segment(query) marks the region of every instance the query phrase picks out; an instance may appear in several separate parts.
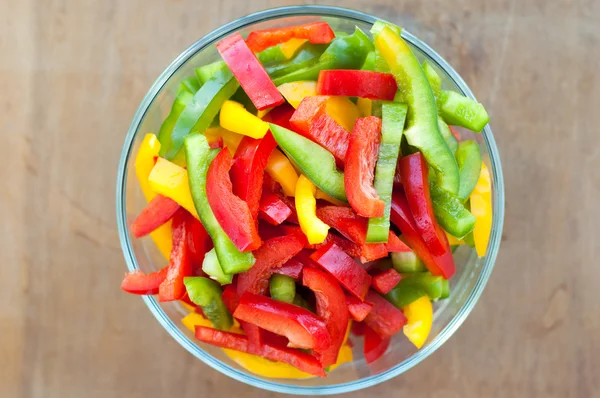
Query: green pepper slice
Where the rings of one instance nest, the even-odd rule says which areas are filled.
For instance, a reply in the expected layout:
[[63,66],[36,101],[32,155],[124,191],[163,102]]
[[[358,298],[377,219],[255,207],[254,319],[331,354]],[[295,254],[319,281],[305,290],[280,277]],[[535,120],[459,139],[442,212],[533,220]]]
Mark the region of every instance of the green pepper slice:
[[412,250],[408,252],[403,252],[391,253],[391,259],[393,268],[398,272],[402,273],[424,272],[428,270],[423,262]]
[[296,295],[296,286],[295,281],[291,276],[276,274],[272,274],[270,281],[270,294],[273,299],[284,302],[292,304]]
[[476,219],[465,207],[460,199],[456,196],[432,184],[430,190],[434,213],[437,220],[443,229],[460,240],[474,229]]
[[198,80],[195,76],[191,76],[191,77],[184,78],[180,83],[176,95],[179,95],[182,91],[186,91],[190,93],[191,94],[195,94],[199,89],[201,85]]
[[482,159],[479,146],[477,142],[473,140],[466,140],[460,142],[457,146],[455,157],[459,166],[460,182],[458,196],[461,201],[465,202],[469,197],[476,185],[480,175],[482,166]]
[[229,312],[222,299],[222,290],[219,284],[212,280],[204,277],[185,277],[184,282],[190,300],[195,304],[201,307],[203,312],[211,322],[215,328],[222,330],[229,330],[233,324],[233,319],[231,313]]
[[435,300],[441,298],[444,289],[443,282],[444,278],[440,276],[434,276],[427,272],[415,272],[417,273],[402,274],[403,279],[384,297],[400,310],[415,301],[426,294],[431,300]]
[[161,144],[159,154],[161,157],[165,157],[167,150],[171,145],[171,135],[176,122],[179,117],[187,105],[193,98],[193,94],[186,90],[184,90],[178,94],[174,101],[170,112],[161,125],[158,135],[158,139]]
[[225,273],[222,268],[217,256],[216,251],[213,247],[211,250],[207,252],[203,261],[202,269],[211,279],[215,280],[221,284],[224,285],[232,283],[233,275]]

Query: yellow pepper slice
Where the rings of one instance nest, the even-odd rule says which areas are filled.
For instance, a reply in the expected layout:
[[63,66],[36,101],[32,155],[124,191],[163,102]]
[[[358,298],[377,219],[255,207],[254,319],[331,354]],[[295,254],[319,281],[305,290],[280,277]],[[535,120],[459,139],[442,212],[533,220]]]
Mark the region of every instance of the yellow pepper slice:
[[149,181],[153,189],[158,193],[170,198],[186,209],[195,217],[199,220],[191,195],[189,187],[187,170],[170,162],[167,160],[159,157],[149,176]]
[[351,132],[357,119],[361,116],[361,114],[358,108],[348,97],[336,96],[331,96],[327,102],[326,111],[336,122],[349,132]]
[[[158,156],[161,145],[157,138],[154,134],[146,134],[139,148],[135,161],[135,169],[137,177],[144,195],[148,202],[152,200],[157,194],[149,183],[149,176],[155,164],[155,160]],[[156,246],[165,258],[169,259],[172,246],[172,232],[171,223],[170,221],[153,231],[150,235]]]
[[236,133],[245,135],[256,139],[263,138],[269,129],[268,123],[244,109],[243,105],[231,100],[227,100],[223,104],[220,111],[220,123],[221,127]]
[[295,205],[301,229],[306,236],[310,244],[318,244],[323,242],[326,238],[328,234],[329,226],[319,219],[316,215],[316,198],[315,200],[316,186],[310,180],[301,174],[297,181],[295,192]]
[[450,234],[446,232],[446,235],[450,246],[456,246],[461,245],[466,243],[461,239],[459,239]]
[[492,226],[492,209],[491,180],[489,171],[484,163],[482,167],[479,179],[470,197],[470,206],[471,212],[476,218],[475,228],[473,231],[473,235],[476,251],[479,257],[483,257],[486,253]]
[[222,137],[224,146],[227,147],[233,157],[235,153],[239,144],[243,138],[243,135],[235,133],[224,128],[220,127],[216,127],[207,129],[204,134],[209,142],[212,142]]
[[297,81],[295,82],[285,83],[277,87],[279,91],[290,105],[291,105],[296,109],[304,98],[310,96],[316,96],[316,82],[312,81]]
[[432,305],[430,300],[427,296],[423,296],[412,303],[404,307],[402,310],[407,319],[407,323],[403,328],[403,332],[410,341],[419,349],[423,346],[431,330],[432,325],[433,313]]
[[282,44],[281,43],[280,48],[281,50],[287,59],[289,59],[293,57],[301,46],[307,41],[306,39],[294,38],[293,38]]
[[372,100],[367,98],[358,98],[357,101],[356,105],[358,108],[360,112],[362,117],[365,117],[372,116]]
[[295,194],[296,184],[298,179],[298,175],[295,169],[287,157],[282,152],[277,149],[275,149],[269,157],[266,169],[270,176],[282,186],[283,191],[286,196],[294,196]]
[[319,199],[324,200],[334,205],[339,206],[347,206],[348,204],[334,198],[317,188],[315,196],[316,199]]

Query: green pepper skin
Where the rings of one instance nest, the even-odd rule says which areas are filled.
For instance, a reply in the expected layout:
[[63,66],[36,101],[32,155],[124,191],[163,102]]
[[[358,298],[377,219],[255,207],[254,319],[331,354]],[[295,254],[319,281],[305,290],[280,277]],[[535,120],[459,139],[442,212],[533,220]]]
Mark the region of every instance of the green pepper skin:
[[179,117],[187,105],[193,98],[193,94],[186,90],[184,90],[178,94],[174,101],[169,115],[165,119],[162,124],[157,138],[161,144],[159,154],[161,157],[165,157],[167,151],[171,144],[171,135],[176,122]]
[[460,199],[456,196],[432,184],[430,190],[434,213],[437,220],[443,229],[460,240],[474,229],[476,219],[464,206]]
[[274,79],[289,74],[298,70],[305,69],[317,62],[319,58],[327,48],[328,46],[324,45],[305,43],[294,57],[288,60],[268,65],[265,66],[265,69],[272,79]]
[[477,142],[473,140],[466,140],[460,142],[457,146],[455,154],[459,169],[460,179],[459,191],[458,196],[461,201],[465,202],[469,197],[476,185],[480,175],[482,166],[482,159],[479,146]]
[[202,266],[202,270],[212,279],[223,285],[232,283],[233,275],[225,273],[222,268],[217,257],[216,251],[213,247],[211,250],[206,253]]
[[427,295],[431,300],[435,300],[441,298],[444,290],[443,277],[439,276],[434,276],[427,272],[415,272],[417,273],[402,274],[403,279],[384,297],[400,310],[415,301],[421,297]]
[[470,98],[464,96],[454,91],[443,91],[440,95],[438,105],[440,114],[445,121],[449,124],[463,127],[476,132],[481,132],[490,119],[483,105]]
[[270,292],[271,298],[280,301],[292,304],[296,295],[296,288],[295,281],[292,277],[285,275],[275,274],[271,276],[270,283]]
[[425,265],[421,259],[412,251],[408,252],[403,252],[391,253],[391,259],[393,268],[398,272],[402,273],[424,272],[428,270]]
[[203,312],[211,322],[215,328],[222,330],[229,330],[233,324],[233,319],[231,313],[229,312],[222,299],[222,289],[218,283],[210,279],[203,277],[185,277],[184,282],[190,300],[195,304],[201,307]]

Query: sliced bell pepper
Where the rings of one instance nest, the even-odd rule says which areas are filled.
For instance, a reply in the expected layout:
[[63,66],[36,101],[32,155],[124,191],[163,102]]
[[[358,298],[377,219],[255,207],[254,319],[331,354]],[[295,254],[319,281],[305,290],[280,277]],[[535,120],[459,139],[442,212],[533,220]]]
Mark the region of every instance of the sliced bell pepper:
[[353,128],[356,121],[361,115],[360,111],[355,103],[351,101],[348,97],[338,96],[329,96],[327,101],[325,110],[328,115],[348,132],[352,131]]
[[191,213],[194,217],[199,218],[192,199],[188,182],[188,173],[185,169],[170,162],[162,158],[158,158],[155,165],[150,174],[148,179],[155,192],[170,198]]
[[459,185],[458,167],[453,155],[441,134],[439,130],[436,103],[431,89],[421,66],[404,40],[389,27],[385,25],[375,36],[375,46],[389,66],[401,90],[399,90],[398,102],[402,102],[408,105],[407,123],[404,133],[409,144],[419,149],[425,157],[428,163],[436,172],[441,187],[452,193],[457,194]]
[[320,189],[336,199],[343,201],[347,200],[344,188],[344,177],[343,173],[337,170],[334,157],[330,152],[317,144],[302,136],[275,124],[271,124],[271,131],[275,139],[279,145],[308,178]]
[[186,290],[191,301],[202,308],[203,312],[215,328],[222,330],[229,330],[233,325],[233,318],[221,298],[222,290],[218,283],[210,279],[202,277],[187,277],[184,281]]
[[322,96],[314,96],[312,97],[306,97],[300,104],[297,110],[293,115],[290,122],[297,132],[310,139],[329,151],[335,158],[338,166],[343,165],[346,155],[349,139],[349,133],[342,127],[326,112],[328,97]]
[[245,109],[243,105],[235,101],[227,100],[222,105],[220,113],[220,126],[233,132],[257,139],[263,138],[268,131],[269,128],[268,123],[262,120]]
[[259,213],[261,218],[273,225],[279,225],[287,219],[292,213],[291,209],[277,194],[269,193],[262,196],[259,205]]
[[373,104],[372,100],[364,98],[358,98],[356,104],[360,112],[361,117],[365,117],[372,116],[373,114]]
[[160,285],[165,279],[168,271],[168,267],[165,267],[158,271],[147,274],[145,274],[139,270],[134,271],[127,273],[121,285],[121,289],[126,292],[134,294],[149,295],[158,294]]
[[213,248],[212,242],[209,236],[201,222],[194,218],[190,218],[188,224],[188,246],[191,263],[192,261],[193,275],[196,276],[205,276],[202,267],[206,253]]
[[433,318],[433,311],[431,302],[428,297],[424,296],[403,308],[403,312],[407,319],[407,323],[403,328],[403,332],[410,341],[419,349],[423,346],[431,330]]
[[298,174],[288,158],[282,153],[278,149],[274,149],[268,159],[267,164],[265,169],[274,180],[280,184],[286,196],[295,196],[295,190],[298,178]]
[[162,195],[156,195],[135,219],[131,226],[131,231],[136,238],[142,237],[152,232],[170,220],[181,206],[171,199]]
[[371,281],[371,276],[338,246],[334,242],[330,242],[312,254],[310,258],[318,264],[328,272],[342,284],[347,290],[358,298],[364,300],[369,288]]
[[294,114],[295,110],[291,105],[287,103],[274,108],[263,118],[266,121],[283,127],[289,129],[291,128],[289,121],[293,114]]
[[[280,48],[286,59],[290,59],[296,55],[298,51],[308,40],[301,38],[292,38],[279,45]],[[260,62],[264,64],[263,60]]]
[[215,128],[210,128],[205,131],[204,134],[208,141],[210,143],[220,138],[223,140],[223,146],[228,148],[233,157],[239,145],[244,137],[244,135],[233,132],[221,127],[217,127]]
[[390,337],[399,332],[406,323],[407,319],[401,311],[378,294],[371,290],[370,289],[366,297],[366,301],[373,303],[373,308],[366,317],[364,321],[367,326],[371,328],[382,337]]
[[[299,70],[305,69],[315,63],[324,52],[328,46],[320,44],[312,44],[306,41],[299,49],[294,56],[286,61],[265,65],[265,68],[272,79],[275,79],[292,73]],[[283,82],[278,85],[285,84],[285,82]]]
[[337,362],[338,354],[343,343],[348,325],[348,311],[346,307],[344,292],[336,280],[331,276],[319,270],[312,268],[306,268],[303,272],[303,285],[311,289],[315,294],[317,315],[324,321],[331,338],[331,345],[325,349],[316,352],[316,356],[325,368]]
[[397,191],[393,194],[392,201],[391,220],[400,230],[405,241],[415,253],[425,264],[428,270],[434,275],[442,275],[445,279],[449,279],[455,272],[455,265],[449,245],[444,233],[443,235],[445,251],[440,255],[435,255],[430,252],[422,237],[418,231],[407,200],[402,192]]
[[358,119],[354,128],[350,136],[347,154],[345,160],[344,185],[347,197],[350,204],[357,214],[364,217],[382,217],[384,214],[385,202],[379,198],[378,194],[373,186],[374,172],[380,141],[381,119],[372,116],[370,117]]
[[375,172],[374,185],[379,197],[385,203],[383,216],[369,219],[366,240],[371,243],[380,242],[385,242],[388,237],[390,225],[390,218],[391,198],[398,157],[400,152],[400,146],[407,110],[406,104],[388,103],[382,104],[382,126],[381,130],[382,134]]
[[320,220],[316,215],[316,201],[315,197],[316,189],[315,185],[307,178],[301,174],[296,184],[295,199],[295,204],[301,229],[308,239],[309,244],[315,244],[322,243],[327,237],[329,226]]
[[229,173],[232,163],[231,155],[228,150],[221,150],[211,163],[208,170],[206,182],[206,188],[208,201],[215,217],[227,235],[240,251],[250,251],[255,250],[260,247],[261,241],[256,225],[248,204],[238,197],[233,194],[233,189]]
[[234,244],[224,231],[215,217],[207,197],[207,186],[206,182],[209,167],[214,158],[217,156],[218,150],[210,148],[204,136],[200,134],[195,134],[186,138],[185,143],[185,149],[188,168],[188,172],[189,190],[191,190],[195,209],[197,209],[203,225],[211,237],[220,263],[225,273],[234,274],[242,272],[252,267],[255,261],[254,256],[250,253],[244,253],[238,250]]
[[314,22],[308,24],[263,30],[250,32],[246,40],[247,45],[255,52],[262,51],[267,48],[287,41],[291,39],[307,39],[310,43],[319,44],[328,44],[335,38],[335,34],[326,22]]
[[438,102],[439,111],[444,121],[450,124],[460,126],[476,132],[481,132],[490,119],[483,105],[470,98],[453,91],[447,90],[443,90],[440,94]]
[[391,341],[391,337],[383,337],[381,336],[371,328],[365,325],[364,332],[364,338],[363,353],[365,360],[367,364],[371,364],[384,355],[387,350],[389,346]]
[[269,285],[269,289],[270,295],[273,299],[291,304],[294,300],[296,294],[296,290],[295,281],[292,277],[275,273],[271,276]]
[[478,182],[482,167],[482,159],[479,146],[477,142],[473,140],[466,140],[459,143],[455,154],[459,169],[460,177],[460,182],[458,196],[461,201],[464,202],[468,199]]
[[433,206],[429,188],[429,172],[427,164],[422,154],[418,152],[404,157],[399,160],[401,174],[404,188],[411,212],[414,217],[415,224],[429,250],[433,254],[438,255],[444,253],[445,247],[443,241],[445,234],[438,234],[437,221],[434,214]]
[[[171,135],[174,127],[181,114],[184,110],[187,104],[191,102],[196,92],[185,91],[178,94],[173,102],[169,115],[166,117],[161,126],[157,136],[160,143],[160,156],[165,157],[167,152],[171,145]],[[184,166],[184,164],[179,164],[180,166]]]
[[182,91],[186,91],[192,94],[196,93],[199,89],[201,85],[199,81],[195,75],[194,76],[190,76],[183,79],[180,83],[177,91],[177,95],[181,93]]
[[443,229],[457,238],[461,239],[473,230],[475,226],[476,219],[465,207],[458,197],[444,190],[433,185],[430,190],[434,213],[437,220]]
[[315,194],[315,198],[323,200],[331,204],[338,206],[347,206],[347,204],[332,197],[319,189],[317,189]]
[[295,279],[299,279],[303,269],[304,264],[295,258],[289,260],[283,265],[275,269],[273,273],[288,276]]
[[317,87],[316,82],[312,81],[299,81],[282,84],[277,88],[289,104],[296,108],[297,108],[303,99],[310,96],[315,96]]
[[457,151],[458,142],[447,124],[443,120],[441,117],[438,117],[438,125],[439,129],[451,152],[455,155],[456,149]]
[[242,295],[234,313],[235,318],[254,324],[273,333],[287,337],[291,345],[298,348],[321,350],[328,348],[331,344],[331,338],[324,323],[318,317],[307,310],[294,305],[275,300],[271,298],[247,292]]
[[244,41],[240,33],[236,33],[216,44],[217,49],[235,77],[258,110],[262,110],[282,104],[284,100],[269,77],[267,73],[256,57]]
[[159,301],[163,302],[168,301],[180,300],[185,294],[186,290],[183,282],[185,277],[192,275],[192,266],[189,255],[187,233],[188,235],[188,220],[190,216],[184,209],[179,209],[173,218],[173,248],[170,257],[167,274],[164,280],[159,287]]
[[354,296],[352,295],[346,295],[346,304],[348,308],[349,313],[354,320],[358,322],[362,322],[366,317],[373,307],[372,303],[366,301],[362,301]]
[[202,270],[207,276],[223,285],[232,283],[233,275],[224,272],[222,267],[218,259],[215,249],[214,248],[207,252],[204,258],[202,265]]
[[[333,242],[343,250],[347,254],[352,257],[360,258],[363,254],[363,250],[361,250],[361,247],[350,240],[338,235],[334,232],[330,231],[326,239],[323,243],[315,245],[311,245],[309,248],[317,250],[329,243]],[[366,260],[362,262],[366,262]]]
[[388,241],[386,244],[387,251],[390,253],[406,252],[410,252],[411,250],[394,232],[390,231],[388,233]]
[[375,62],[376,56],[375,51],[370,51],[372,52],[369,52],[360,70],[367,71],[375,71]]
[[476,219],[475,229],[473,231],[473,238],[478,256],[482,258],[486,253],[492,227],[492,210],[491,181],[488,169],[485,164],[482,164],[481,174],[477,183],[470,197],[470,205],[471,211]]
[[407,252],[402,252],[392,253],[391,256],[393,268],[400,273],[406,273],[428,271],[421,259],[411,250]]
[[443,299],[444,291],[448,286],[448,281],[439,276],[434,276],[427,272],[412,272],[414,273],[403,274],[402,280],[384,297],[399,309],[401,309],[423,296],[427,296],[432,300]]
[[265,294],[268,290],[270,276],[274,273],[276,269],[282,266],[293,257],[300,252],[304,246],[303,240],[295,234],[283,235],[285,236],[275,237],[264,241],[262,246],[255,252],[256,262],[252,268],[238,276],[237,291],[240,296],[247,291],[258,294]]
[[361,70],[337,70],[322,70],[319,74],[317,86],[317,94],[322,95],[345,96],[366,98],[376,100],[393,101],[397,90],[397,84],[392,74]]
[[372,277],[371,286],[372,288],[381,294],[387,294],[401,281],[402,277],[397,271],[393,269],[388,269],[375,275]]
[[246,202],[254,219],[257,219],[262,190],[264,171],[267,166],[268,160],[277,144],[269,132],[261,139],[254,139],[246,136],[240,143],[234,157],[232,167],[230,173],[233,186],[233,193]]
[[426,77],[429,83],[435,98],[438,99],[442,89],[442,83],[441,78],[437,72],[430,64],[425,61],[421,64]]

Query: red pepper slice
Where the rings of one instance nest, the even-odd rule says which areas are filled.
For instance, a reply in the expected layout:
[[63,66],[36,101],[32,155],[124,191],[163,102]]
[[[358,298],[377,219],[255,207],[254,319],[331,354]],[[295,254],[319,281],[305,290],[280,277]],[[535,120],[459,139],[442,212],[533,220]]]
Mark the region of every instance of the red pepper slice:
[[368,291],[371,281],[371,276],[338,246],[331,242],[324,246],[311,255],[310,258],[317,263],[334,277],[351,293],[363,301]]
[[348,323],[348,311],[345,304],[345,297],[342,289],[333,277],[319,270],[312,268],[306,268],[303,273],[303,285],[311,289],[315,294],[317,315],[324,321],[331,338],[331,344],[327,349],[316,352],[316,356],[325,368],[337,362],[338,353],[343,343]]
[[406,324],[407,320],[402,312],[389,302],[378,294],[371,290],[369,290],[365,300],[374,304],[373,308],[364,320],[365,324],[371,328],[382,337],[390,337],[402,329],[402,327]]
[[241,296],[240,301],[233,315],[237,319],[248,322],[276,334],[286,336],[294,347],[323,350],[331,346],[331,338],[324,323],[316,315],[305,309],[297,306],[272,299],[268,297],[246,292]]
[[364,332],[364,344],[363,351],[365,359],[368,364],[372,363],[381,357],[386,351],[389,346],[391,341],[391,337],[382,337],[372,329],[365,325]]
[[259,212],[259,204],[263,190],[264,171],[269,157],[277,144],[270,131],[261,139],[254,139],[250,137],[245,137],[241,140],[234,157],[230,173],[233,189],[233,193],[246,202],[254,219],[256,220]]
[[399,162],[404,188],[410,209],[415,221],[415,224],[430,252],[435,255],[439,255],[444,253],[445,249],[443,242],[444,233],[438,234],[438,224],[435,218],[432,201],[429,190],[428,172],[428,167],[424,157],[420,152],[400,158]]
[[236,288],[234,284],[226,285],[221,296],[224,303],[230,313],[234,312],[239,302],[239,296],[237,293]]
[[145,274],[138,270],[127,273],[121,285],[121,289],[126,292],[134,294],[147,295],[157,294],[159,291],[159,286],[166,278],[168,267],[164,267],[163,269],[149,274]]
[[[240,325],[246,334],[249,342],[248,351],[259,354],[263,343],[263,337],[260,328],[253,324],[242,321],[240,321]],[[233,314],[239,303],[240,299],[239,295],[238,295],[234,284],[230,284],[225,287],[222,294],[222,299],[229,312]]]
[[333,242],[343,250],[347,254],[352,257],[358,258],[362,256],[362,250],[358,245],[351,241],[343,237],[338,235],[334,232],[330,231],[327,236],[324,242],[319,244],[313,245],[308,246],[309,249],[318,250],[322,247],[331,242]]
[[379,198],[379,196],[373,185],[375,164],[376,165],[380,141],[381,119],[372,116],[357,119],[349,140],[348,149],[345,161],[344,184],[345,189],[349,202],[358,215],[370,218],[383,216],[385,206],[385,202]]
[[407,246],[394,232],[390,231],[388,238],[388,242],[386,245],[388,252],[407,252],[411,251],[410,247]]
[[290,124],[294,127],[294,131],[312,140],[331,152],[334,156],[338,167],[343,167],[348,147],[349,137],[349,133],[332,118],[327,114],[326,109],[328,97],[324,96],[310,96],[303,99],[290,120]]
[[373,276],[371,283],[371,287],[381,294],[386,294],[390,292],[400,281],[402,277],[396,270],[392,269],[388,269],[384,271]]
[[159,301],[163,302],[168,301],[180,300],[186,294],[186,290],[183,281],[184,277],[192,275],[192,267],[190,259],[187,239],[189,220],[192,216],[182,208],[177,212],[173,218],[172,227],[172,240],[173,244],[167,273],[165,280],[159,285]]
[[159,194],[154,197],[136,218],[131,226],[132,233],[137,239],[150,233],[171,219],[180,207],[181,206],[171,199]]
[[223,59],[254,105],[258,110],[262,110],[282,104],[285,100],[272,81],[265,70],[239,33],[235,33],[218,43],[216,47]]
[[373,304],[369,302],[360,300],[354,296],[350,295],[346,295],[345,300],[346,298],[346,303],[349,312],[351,316],[354,320],[358,322],[362,322],[373,308]]
[[400,169],[399,162],[397,162],[396,166],[396,170],[394,176],[393,188],[402,188],[403,186],[401,174]]
[[391,213],[390,217],[392,222],[400,229],[403,237],[414,252],[424,263],[430,272],[434,275],[440,275],[448,280],[455,272],[455,265],[451,250],[446,238],[444,242],[446,249],[442,255],[434,255],[430,252],[418,231],[416,227],[414,219],[410,211],[408,202],[403,192],[395,191],[392,196]]
[[247,291],[258,294],[267,294],[269,286],[269,278],[276,270],[301,251],[304,246],[304,241],[296,234],[284,235],[286,236],[275,237],[265,241],[261,247],[254,253],[256,261],[254,265],[247,271],[238,275],[237,290],[240,296]]
[[296,111],[289,103],[285,103],[276,107],[269,112],[263,119],[268,122],[284,127],[284,128],[292,130],[290,120],[292,116]]
[[295,279],[299,279],[303,269],[304,264],[296,258],[293,258],[288,261],[281,267],[275,269],[274,273],[284,275],[291,277]]
[[397,84],[393,74],[361,70],[322,70],[319,74],[317,86],[317,94],[324,95],[358,97],[378,100],[393,101],[397,90]]
[[263,175],[263,195],[267,193],[274,193],[276,194],[281,192],[282,190],[281,185],[276,181],[266,172],[264,172]]
[[238,197],[234,195],[231,180],[229,176],[229,171],[232,165],[232,160],[230,152],[224,148],[218,154],[212,162],[208,170],[206,186],[208,201],[213,212],[220,225],[232,241],[240,251],[251,251],[257,249],[261,244],[261,240],[258,234],[257,227],[247,203]]
[[365,332],[366,326],[364,323],[365,322],[354,322],[352,323],[351,332],[356,336],[363,336]]
[[246,40],[248,47],[255,52],[260,52],[267,48],[287,41],[293,38],[306,39],[311,43],[316,44],[328,44],[335,38],[335,34],[326,22],[315,22],[301,25],[269,29],[250,32]]
[[460,133],[452,126],[448,126],[452,134],[456,139],[458,141],[462,140],[461,139]]
[[262,196],[260,202],[259,206],[260,216],[266,221],[274,225],[280,225],[284,221],[292,214],[292,210],[286,203],[282,201],[278,195],[270,193]]
[[210,237],[200,221],[193,217],[188,217],[188,233],[187,235],[190,260],[192,264],[193,276],[203,276],[207,275],[202,271],[202,266],[206,253],[211,250],[213,245]]

